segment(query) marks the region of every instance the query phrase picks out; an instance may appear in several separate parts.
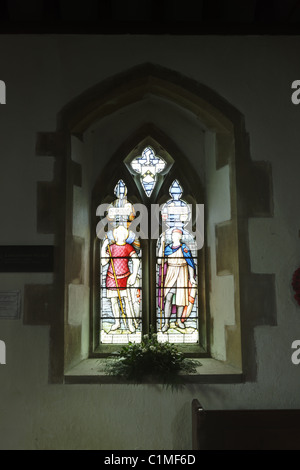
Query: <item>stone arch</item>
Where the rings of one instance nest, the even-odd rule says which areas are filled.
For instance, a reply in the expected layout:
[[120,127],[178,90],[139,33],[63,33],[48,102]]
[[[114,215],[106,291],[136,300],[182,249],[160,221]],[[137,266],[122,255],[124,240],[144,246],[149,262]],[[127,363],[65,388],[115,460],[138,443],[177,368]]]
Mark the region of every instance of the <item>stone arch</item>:
[[[66,370],[82,359],[80,346],[82,335],[80,324],[68,324],[66,285],[85,285],[82,267],[86,240],[72,233],[74,187],[82,188],[82,162],[72,159],[72,139],[76,138],[79,143],[91,125],[116,112],[142,100],[146,96],[156,96],[192,113],[213,137],[215,153],[215,172],[227,167],[230,189],[230,218],[211,224],[215,231],[211,235],[214,245],[210,252],[207,268],[210,284],[209,297],[214,295],[214,279],[230,276],[234,279],[234,319],[224,326],[224,334],[226,362],[241,370],[248,380],[254,380],[256,372],[254,334],[254,326],[261,324],[276,325],[276,310],[274,276],[269,274],[255,274],[251,272],[248,233],[248,217],[271,217],[273,212],[272,201],[271,167],[267,162],[253,162],[250,156],[249,143],[243,116],[238,110],[210,88],[178,73],[153,64],[143,64],[105,80],[86,91],[66,105],[58,115],[56,133],[38,133],[36,155],[52,155],[56,157],[54,182],[38,183],[38,230],[56,234],[56,247],[55,282],[44,295],[55,294],[58,301],[47,321],[51,324],[51,346],[50,377],[52,381],[61,381]],[[36,324],[39,320],[32,318],[31,309],[27,308],[26,322]],[[218,350],[212,333],[210,340],[213,353],[218,360]],[[27,305],[37,290],[27,286]],[[210,332],[213,332],[217,318],[212,315]],[[267,293],[268,302],[264,301]],[[48,215],[45,221],[45,211]]]

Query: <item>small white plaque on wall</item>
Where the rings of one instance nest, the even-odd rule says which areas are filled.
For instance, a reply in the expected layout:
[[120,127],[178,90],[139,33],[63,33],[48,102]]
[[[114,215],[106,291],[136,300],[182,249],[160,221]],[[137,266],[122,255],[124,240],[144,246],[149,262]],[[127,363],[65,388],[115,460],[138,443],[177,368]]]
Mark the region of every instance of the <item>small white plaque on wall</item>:
[[0,292],[0,320],[3,319],[19,319],[20,317],[20,291],[7,291],[5,292]]

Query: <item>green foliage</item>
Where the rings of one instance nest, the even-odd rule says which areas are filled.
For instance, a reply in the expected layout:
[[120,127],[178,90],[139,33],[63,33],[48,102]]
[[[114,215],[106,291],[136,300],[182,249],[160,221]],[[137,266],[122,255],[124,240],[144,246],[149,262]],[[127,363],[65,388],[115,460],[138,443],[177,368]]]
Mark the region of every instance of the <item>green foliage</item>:
[[162,343],[157,341],[157,335],[151,331],[150,335],[143,335],[141,343],[131,343],[123,346],[114,359],[107,364],[106,373],[113,375],[120,376],[135,383],[139,383],[150,378],[166,385],[176,385],[184,384],[179,372],[192,373],[196,373],[196,365],[202,365],[197,361],[185,358],[183,353],[179,351],[175,344],[167,342]]

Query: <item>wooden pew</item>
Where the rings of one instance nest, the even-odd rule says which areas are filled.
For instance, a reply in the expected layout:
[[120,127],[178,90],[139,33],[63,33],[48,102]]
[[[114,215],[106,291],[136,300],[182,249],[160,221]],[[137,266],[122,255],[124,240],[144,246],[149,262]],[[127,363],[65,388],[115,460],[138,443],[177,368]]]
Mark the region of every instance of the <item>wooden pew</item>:
[[192,446],[193,450],[300,450],[300,409],[256,410],[205,410],[196,398],[192,402]]

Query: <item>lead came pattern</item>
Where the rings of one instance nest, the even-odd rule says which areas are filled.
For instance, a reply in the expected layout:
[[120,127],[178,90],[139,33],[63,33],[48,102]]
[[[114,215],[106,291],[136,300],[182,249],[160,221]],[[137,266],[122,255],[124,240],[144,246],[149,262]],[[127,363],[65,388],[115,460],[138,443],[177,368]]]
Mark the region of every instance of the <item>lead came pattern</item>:
[[[113,227],[101,242],[100,273],[100,342],[104,344],[122,344],[130,342],[140,342],[142,335],[142,254],[138,237],[130,229],[130,224],[135,215],[134,208],[127,199],[127,189],[123,181],[119,180],[115,188],[115,194],[117,198],[108,209],[108,214]],[[159,238],[157,242],[156,279],[157,318],[156,323],[158,341],[162,342],[185,343],[193,344],[198,343],[198,309],[197,286],[197,246],[194,238],[185,227],[189,221],[191,216],[189,206],[181,197],[183,191],[179,182],[175,179],[170,188],[171,199],[162,207],[161,214],[167,228]]]
[[188,204],[181,198],[183,191],[178,180],[174,180],[169,191],[171,199],[164,204],[161,213],[162,219],[167,227],[158,240],[157,247],[156,284],[157,288],[156,296],[157,300],[157,322],[158,340],[162,342],[167,341],[175,343],[198,343],[198,310],[197,287],[197,247],[194,238],[185,227],[190,220],[191,214]]
[[100,343],[107,344],[121,344],[141,341],[141,301],[142,297],[141,286],[141,252],[139,238],[128,228],[135,215],[133,206],[127,199],[127,189],[123,180],[119,180],[115,188],[115,194],[118,198],[107,208],[108,218],[113,228],[109,231],[101,242],[100,271]]
[[157,156],[152,148],[149,146],[144,149],[141,157],[138,157],[133,160],[130,165],[135,172],[141,175],[140,178],[143,188],[147,197],[151,196],[157,180],[157,174],[161,172],[165,169],[166,165],[165,161],[161,157]]

